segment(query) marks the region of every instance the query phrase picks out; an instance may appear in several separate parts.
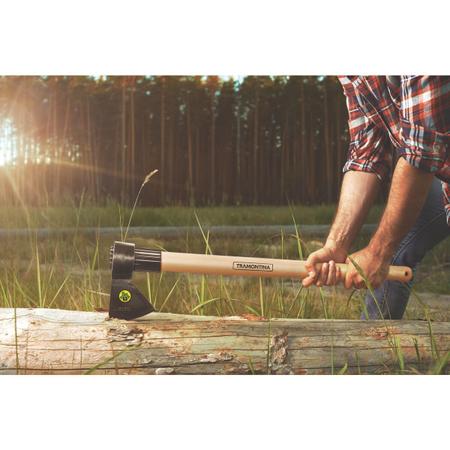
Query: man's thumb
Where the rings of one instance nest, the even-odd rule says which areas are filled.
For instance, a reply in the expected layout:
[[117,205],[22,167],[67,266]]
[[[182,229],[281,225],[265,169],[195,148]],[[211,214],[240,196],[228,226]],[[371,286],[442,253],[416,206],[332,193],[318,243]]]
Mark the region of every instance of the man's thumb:
[[310,254],[305,263],[305,266],[308,271],[308,272],[312,272],[315,273],[315,265],[317,261],[317,255],[313,254]]

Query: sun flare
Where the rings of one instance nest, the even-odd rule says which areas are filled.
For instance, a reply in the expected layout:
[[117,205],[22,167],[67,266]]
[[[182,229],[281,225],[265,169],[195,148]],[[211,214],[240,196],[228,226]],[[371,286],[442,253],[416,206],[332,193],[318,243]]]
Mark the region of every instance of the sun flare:
[[13,164],[15,159],[17,147],[17,137],[16,137],[14,125],[11,119],[3,119],[0,123],[0,165],[1,167]]

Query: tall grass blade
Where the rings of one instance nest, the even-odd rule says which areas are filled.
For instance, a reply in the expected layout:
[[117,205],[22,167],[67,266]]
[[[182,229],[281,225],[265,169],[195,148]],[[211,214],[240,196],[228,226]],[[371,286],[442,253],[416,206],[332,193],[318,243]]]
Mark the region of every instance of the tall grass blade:
[[123,241],[127,241],[126,240],[131,222],[133,217],[138,200],[142,191],[144,187],[150,180],[154,175],[158,173],[158,169],[155,169],[146,176],[140,187],[137,195],[134,202],[125,233],[123,239]]
[[162,311],[164,307],[170,298],[179,282],[180,278],[177,278],[174,284],[163,302],[159,310]]
[[431,370],[430,373],[435,375],[444,374],[446,373],[446,369],[447,369],[450,362],[450,351],[449,351],[441,358],[439,358]]
[[43,298],[42,293],[41,274],[41,270],[39,256],[39,252],[37,242],[36,240],[35,245],[36,265],[37,286],[38,292],[38,303],[40,308],[43,308],[44,306]]
[[260,311],[260,316],[263,317],[264,317],[265,310],[264,307],[264,297],[262,281],[262,277],[259,277],[259,293]]

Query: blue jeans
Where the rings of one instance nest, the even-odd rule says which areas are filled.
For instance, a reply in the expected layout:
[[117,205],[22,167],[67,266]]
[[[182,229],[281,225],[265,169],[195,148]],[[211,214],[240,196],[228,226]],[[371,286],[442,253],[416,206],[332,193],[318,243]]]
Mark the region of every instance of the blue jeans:
[[[415,271],[417,265],[423,258],[427,252],[450,235],[450,229],[446,221],[441,183],[435,178],[424,206],[415,224],[403,240],[392,260],[392,265],[403,265],[411,267]],[[365,301],[368,317],[365,310],[362,314],[361,319],[401,319],[405,311],[409,299],[412,282],[404,283],[393,281],[386,281],[374,291],[375,298],[367,291]]]

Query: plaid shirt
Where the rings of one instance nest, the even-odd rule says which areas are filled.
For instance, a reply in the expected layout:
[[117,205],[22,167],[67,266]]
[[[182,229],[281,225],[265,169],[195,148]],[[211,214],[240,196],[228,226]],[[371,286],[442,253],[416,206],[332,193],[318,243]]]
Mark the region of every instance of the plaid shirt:
[[450,76],[341,76],[339,79],[343,87],[349,113],[350,146],[347,161],[344,166],[344,172],[351,170],[370,172],[374,173],[383,181],[388,179],[391,171],[393,150],[416,168],[435,174],[442,182],[447,222],[450,227]]

